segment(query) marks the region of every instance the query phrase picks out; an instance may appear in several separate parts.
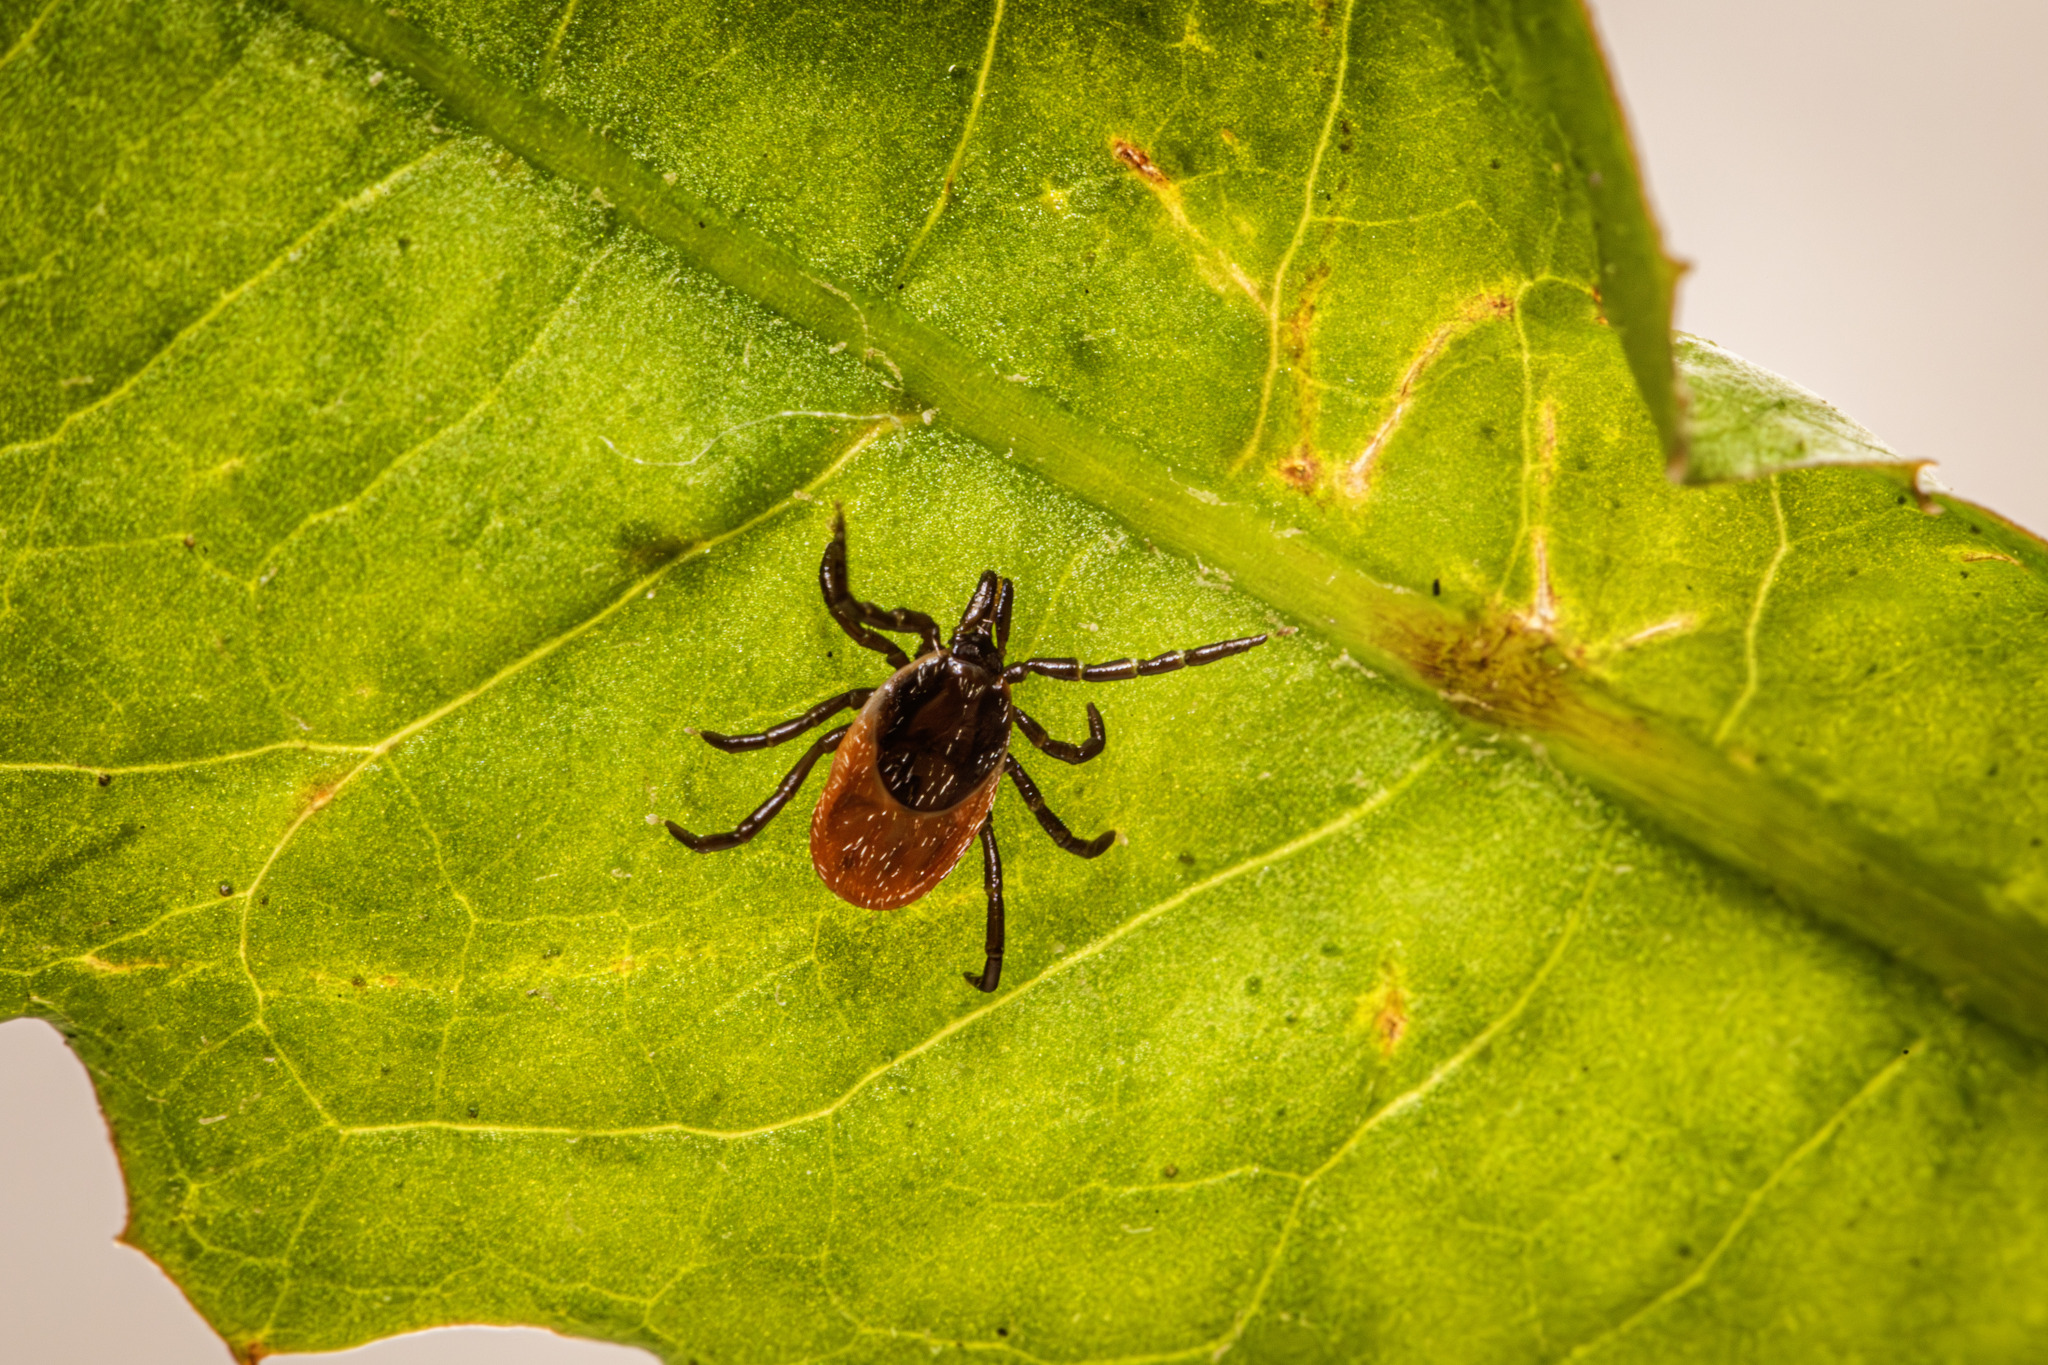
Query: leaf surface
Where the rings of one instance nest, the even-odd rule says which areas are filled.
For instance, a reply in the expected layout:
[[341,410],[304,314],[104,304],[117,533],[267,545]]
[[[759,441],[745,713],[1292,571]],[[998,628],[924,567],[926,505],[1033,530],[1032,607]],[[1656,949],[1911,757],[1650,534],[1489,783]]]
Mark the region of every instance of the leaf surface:
[[[1727,433],[1825,421],[1757,378],[1720,408],[1723,485],[1667,481],[1660,262],[1584,23],[1570,6],[791,9],[763,15],[666,7],[119,4],[1,7],[0,722],[0,1006],[57,1020],[93,1069],[132,1191],[131,1230],[242,1353],[335,1347],[442,1321],[533,1322],[703,1360],[918,1359],[955,1347],[1040,1359],[1443,1359],[2010,1358],[2040,1336],[2045,1186],[2043,736],[2026,692],[2048,649],[2041,543],[1964,503],[1929,516],[1893,472],[1796,465]],[[817,605],[814,569],[835,499],[848,506],[856,590],[946,616],[990,565],[1018,581],[1017,654],[1144,655],[1281,624],[1302,630],[1217,666],[1099,690],[1111,747],[1082,769],[1023,754],[1068,823],[1128,839],[1093,863],[1066,858],[1001,798],[1012,937],[1002,993],[976,997],[982,894],[970,871],[886,916],[842,906],[817,886],[794,811],[743,852],[694,857],[658,821],[715,829],[750,810],[795,755],[718,756],[684,728],[756,729],[882,674]],[[1035,680],[1018,697],[1059,736],[1082,732],[1080,690]]]

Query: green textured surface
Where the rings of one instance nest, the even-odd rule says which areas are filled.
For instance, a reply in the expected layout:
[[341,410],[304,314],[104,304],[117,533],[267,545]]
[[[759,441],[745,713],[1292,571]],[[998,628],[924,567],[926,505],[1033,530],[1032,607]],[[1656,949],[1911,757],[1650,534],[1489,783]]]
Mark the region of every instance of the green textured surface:
[[[261,6],[0,1],[0,1009],[56,1021],[92,1069],[131,1185],[130,1240],[158,1259],[243,1354],[336,1347],[443,1321],[532,1322],[708,1361],[923,1360],[958,1350],[1025,1359],[1481,1360],[2026,1360],[2048,1332],[2048,1010],[2048,741],[2029,690],[2048,662],[2048,553],[1978,508],[1924,513],[1892,473],[1748,455],[1756,481],[1677,487],[1626,337],[1660,325],[1600,279],[1614,259],[1655,284],[1654,233],[1579,169],[1618,148],[1576,10],[1476,5],[708,11],[626,6]],[[740,853],[695,858],[652,821],[716,827],[758,800],[790,756],[718,756],[682,731],[756,727],[881,673],[828,627],[812,578],[835,498],[848,504],[856,588],[945,614],[989,565],[1019,581],[1018,650],[1114,658],[1286,623],[1301,631],[1215,668],[1100,689],[1111,748],[1088,768],[1032,765],[1069,823],[1129,838],[1092,864],[1063,856],[1003,797],[1012,936],[1003,992],[978,997],[979,879],[880,917],[833,901],[812,876],[795,816]],[[1058,735],[1080,732],[1082,690],[1034,680],[1029,703]]]
[[1679,371],[1688,396],[1689,442],[1682,477],[1694,483],[1758,477],[1785,470],[1834,464],[1892,466],[1907,487],[1916,469],[1872,433],[1805,388],[1751,364],[1701,337],[1679,336],[1676,348]]

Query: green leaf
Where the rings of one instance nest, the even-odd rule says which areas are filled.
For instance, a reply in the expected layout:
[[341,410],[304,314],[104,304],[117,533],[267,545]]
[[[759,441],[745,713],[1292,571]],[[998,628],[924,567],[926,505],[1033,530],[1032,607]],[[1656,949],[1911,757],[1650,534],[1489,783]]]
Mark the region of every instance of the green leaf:
[[[56,1021],[91,1067],[131,1186],[130,1240],[163,1263],[238,1352],[327,1349],[444,1321],[532,1322],[698,1360],[925,1359],[953,1348],[1058,1359],[2016,1359],[2041,1335],[2048,1234],[2047,748],[2029,689],[2048,661],[2048,547],[1967,503],[1915,499],[1894,470],[1801,465],[1797,431],[1843,432],[1778,382],[1695,348],[1695,471],[1752,481],[1672,484],[1666,274],[1583,17],[1574,6],[971,7],[747,13],[641,6],[56,1],[0,5],[0,1008]],[[698,858],[657,823],[717,829],[754,806],[795,755],[721,756],[686,730],[758,728],[884,673],[824,616],[813,579],[834,500],[846,503],[857,591],[947,614],[990,565],[1018,582],[1017,654],[1141,655],[1277,625],[1301,628],[1241,658],[1110,689],[1029,682],[1019,698],[1063,737],[1099,702],[1111,745],[1082,769],[1025,756],[1067,822],[1127,840],[1089,863],[1045,843],[1011,795],[998,802],[1012,920],[1003,991],[977,996],[983,896],[970,868],[902,912],[857,911],[816,883],[795,811],[742,851]]]
[[1677,358],[1689,398],[1689,454],[1681,473],[1687,480],[1698,482],[1757,477],[1785,470],[1832,464],[1892,465],[1907,476],[1917,472],[1876,436],[1806,389],[1749,363],[1703,339],[1687,336],[1678,338]]

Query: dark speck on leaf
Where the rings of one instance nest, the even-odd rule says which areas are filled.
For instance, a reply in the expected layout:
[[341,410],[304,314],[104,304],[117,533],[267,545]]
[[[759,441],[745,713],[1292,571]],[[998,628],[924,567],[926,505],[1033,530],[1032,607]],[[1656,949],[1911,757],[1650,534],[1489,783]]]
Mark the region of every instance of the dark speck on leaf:
[[684,539],[643,520],[620,525],[614,544],[637,574],[644,574],[669,564],[689,548]]
[[267,905],[270,899],[267,894],[260,898],[259,904]]
[[997,1335],[1007,1337],[1009,1333],[1007,1327],[998,1327],[996,1330]]
[[1502,163],[1497,159],[1492,159],[1489,164],[1490,169],[1498,170]]
[[1432,596],[1441,596],[1441,588],[1440,579],[1433,579],[1431,587]]
[[111,784],[112,778],[111,774],[101,773],[97,779],[98,786],[105,787]]
[[351,977],[351,985],[356,988],[360,989],[365,987],[365,980],[360,976]]
[[1677,1254],[1682,1257],[1690,1257],[1692,1254],[1692,1249],[1689,1244],[1680,1243],[1677,1248]]
[[1342,949],[1335,943],[1326,943],[1322,945],[1320,952],[1325,956],[1333,957],[1342,955]]
[[1186,866],[1193,866],[1196,861],[1195,856],[1188,852],[1182,852],[1177,855],[1177,861]]
[[1162,1175],[1164,1179],[1171,1180],[1176,1178],[1179,1173],[1176,1165],[1168,1164],[1163,1168]]
[[188,535],[182,539],[183,546],[188,549],[194,548],[196,544],[196,539]]
[[474,1105],[470,1105],[467,1109],[468,1116],[473,1119],[478,1117],[478,1106]]
[[967,68],[959,64],[953,64],[948,67],[946,74],[949,79],[963,79],[967,73]]
[[218,889],[219,894],[224,897],[233,895],[233,887],[231,882],[224,881],[219,884]]
[[1261,993],[1263,986],[1262,979],[1257,976],[1247,978],[1244,989],[1247,995],[1257,995]]
[[401,252],[408,250],[411,243],[408,238],[401,236],[396,239],[397,249]]

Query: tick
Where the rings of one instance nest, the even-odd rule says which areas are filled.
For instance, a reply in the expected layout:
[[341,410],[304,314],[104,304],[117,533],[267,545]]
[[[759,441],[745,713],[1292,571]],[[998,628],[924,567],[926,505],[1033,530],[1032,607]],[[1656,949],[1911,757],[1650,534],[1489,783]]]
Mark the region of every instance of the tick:
[[[1075,765],[1101,754],[1107,736],[1097,707],[1088,703],[1089,737],[1077,745],[1056,739],[1011,700],[1011,688],[1034,675],[1065,681],[1112,682],[1165,673],[1226,658],[1265,643],[1266,635],[1232,639],[1150,658],[1085,665],[1073,658],[1033,658],[1005,664],[1013,598],[1012,580],[984,571],[949,641],[943,642],[933,617],[902,607],[887,611],[853,597],[849,585],[843,511],[838,513],[820,565],[819,583],[828,613],[854,642],[887,658],[896,671],[879,687],[853,689],[759,733],[733,736],[699,731],[701,739],[727,753],[750,752],[782,744],[845,710],[859,710],[856,719],[817,738],[767,799],[731,831],[699,836],[668,820],[668,832],[697,853],[737,848],[757,835],[796,794],[821,756],[834,757],[810,826],[813,867],[829,890],[853,905],[876,910],[898,909],[923,897],[951,872],[978,836],[982,849],[987,902],[986,965],[965,980],[986,993],[998,987],[1005,944],[1002,868],[992,818],[994,798],[1005,772],[1046,833],[1066,852],[1094,859],[1114,842],[1114,830],[1082,841],[1051,810],[1009,746],[1012,727],[1048,756]],[[917,636],[920,653],[913,659],[883,632]]]

